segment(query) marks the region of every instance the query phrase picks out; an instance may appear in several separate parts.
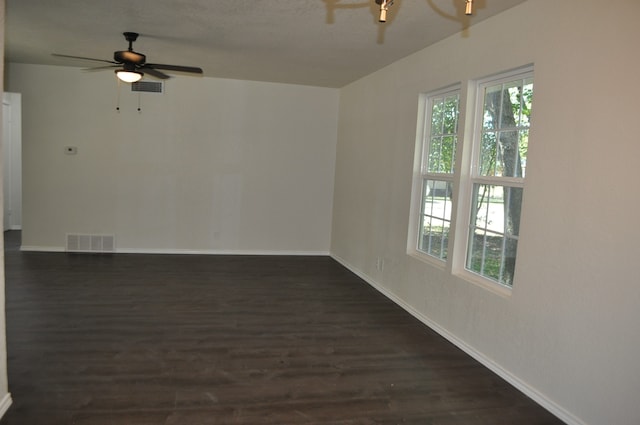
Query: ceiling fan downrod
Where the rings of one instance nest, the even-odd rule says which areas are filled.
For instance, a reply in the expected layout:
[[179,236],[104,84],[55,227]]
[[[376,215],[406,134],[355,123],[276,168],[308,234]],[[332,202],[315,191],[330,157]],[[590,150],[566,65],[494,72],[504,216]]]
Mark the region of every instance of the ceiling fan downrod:
[[124,32],[123,34],[125,38],[125,40],[129,42],[128,52],[129,51],[133,51],[133,46],[132,48],[133,42],[135,42],[140,34],[133,32]]

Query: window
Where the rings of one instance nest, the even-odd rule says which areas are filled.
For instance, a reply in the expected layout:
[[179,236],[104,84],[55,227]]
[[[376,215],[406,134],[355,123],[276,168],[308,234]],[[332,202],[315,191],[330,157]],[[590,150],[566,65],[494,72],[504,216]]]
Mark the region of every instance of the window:
[[[529,67],[478,82],[469,92],[477,95],[476,106],[466,106],[466,96],[461,95],[460,86],[422,95],[421,99],[415,161],[408,251],[410,255],[444,265],[453,273],[464,275],[472,281],[490,284],[488,288],[501,290],[513,286],[520,230],[520,221],[526,172],[533,93],[533,68]],[[468,112],[469,122],[460,122],[460,108]],[[456,164],[457,157],[462,164]]]
[[512,75],[480,83],[478,93],[479,98],[477,126],[474,139],[474,157],[471,173],[471,206],[465,266],[467,270],[506,286],[512,286],[514,276],[526,166],[533,91],[533,80],[532,71],[522,74]]
[[459,89],[454,89],[433,94],[427,97],[424,120],[425,126],[423,130],[421,172],[421,207],[418,232],[417,250],[430,256],[443,260],[447,259],[448,249],[448,239],[451,222],[452,206],[451,202],[457,141],[460,96]]

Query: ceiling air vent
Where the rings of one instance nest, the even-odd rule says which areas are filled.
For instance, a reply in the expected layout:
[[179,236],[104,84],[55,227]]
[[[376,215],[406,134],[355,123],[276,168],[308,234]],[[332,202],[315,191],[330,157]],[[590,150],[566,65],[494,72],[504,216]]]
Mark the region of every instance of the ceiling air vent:
[[162,82],[144,81],[139,81],[131,84],[131,88],[133,92],[141,92],[162,93],[163,91],[163,86]]

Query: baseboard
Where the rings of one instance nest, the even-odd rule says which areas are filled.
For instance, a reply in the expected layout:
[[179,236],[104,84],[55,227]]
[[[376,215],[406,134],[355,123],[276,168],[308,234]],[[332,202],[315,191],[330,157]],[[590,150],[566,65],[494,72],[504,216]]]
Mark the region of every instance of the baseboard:
[[329,256],[329,251],[289,251],[267,250],[198,250],[186,249],[182,250],[178,249],[135,249],[125,248],[123,249],[117,249],[114,253],[131,254],[148,254],[171,255],[220,255],[273,256]]
[[0,418],[2,418],[5,414],[11,405],[12,403],[12,398],[10,393],[7,393],[0,401]]
[[504,368],[454,335],[422,313],[418,311],[396,295],[384,287],[374,279],[360,271],[338,256],[331,254],[332,258],[348,269],[366,282],[375,289],[420,321],[443,337],[506,381],[551,413],[569,425],[587,425],[587,424],[560,406]]
[[[329,251],[294,251],[288,250],[284,251],[272,250],[209,250],[165,249],[144,249],[120,248],[106,254],[147,254],[170,255],[236,255],[259,256],[329,256]],[[19,250],[26,252],[67,252],[64,247],[49,247],[22,245]],[[80,253],[74,252],[74,254],[104,254],[100,252],[94,252]]]
[[38,246],[21,245],[20,250],[26,252],[65,252],[65,251],[64,247]]

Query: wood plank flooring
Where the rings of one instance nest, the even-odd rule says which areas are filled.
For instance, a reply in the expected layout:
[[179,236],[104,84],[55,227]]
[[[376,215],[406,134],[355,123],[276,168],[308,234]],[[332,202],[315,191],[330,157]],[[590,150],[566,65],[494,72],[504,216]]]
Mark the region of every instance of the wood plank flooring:
[[13,403],[0,425],[101,425],[316,424],[513,425],[559,424],[563,423],[398,307],[329,257],[298,257],[138,255],[95,255],[52,253],[24,253],[19,251],[19,232],[5,233],[8,362],[9,384]]

